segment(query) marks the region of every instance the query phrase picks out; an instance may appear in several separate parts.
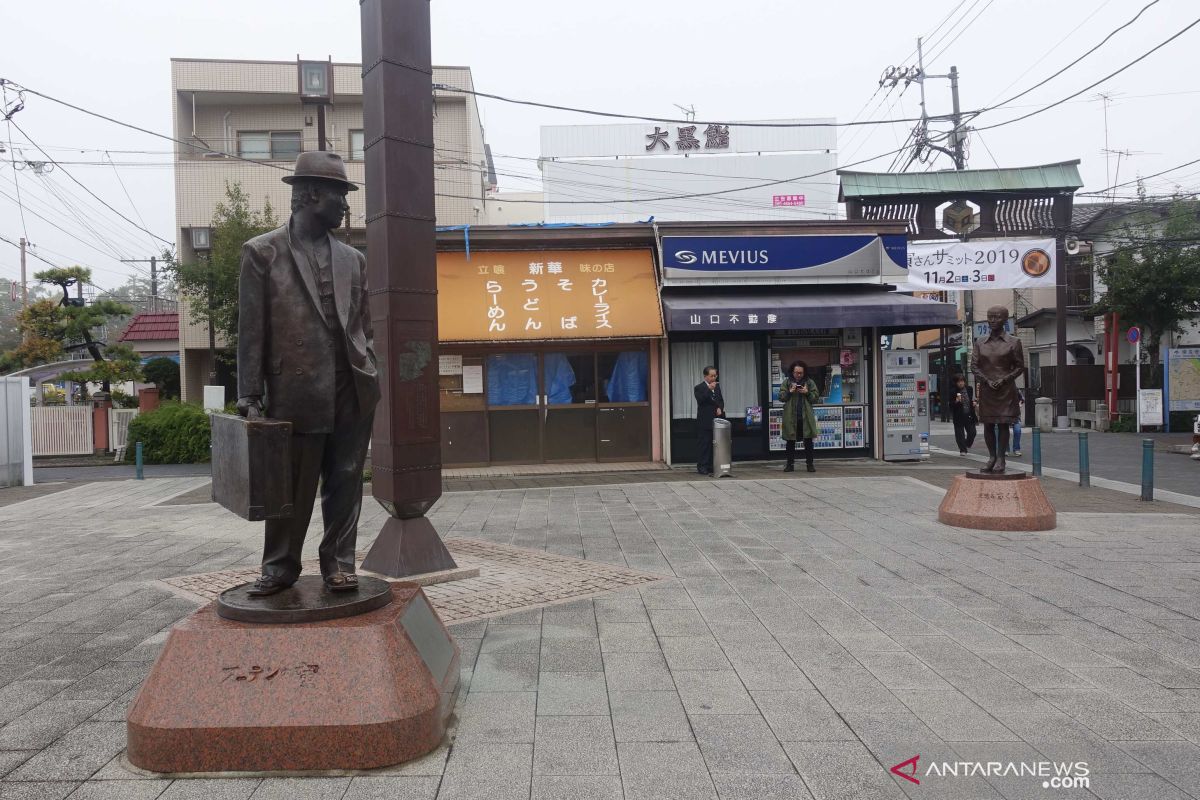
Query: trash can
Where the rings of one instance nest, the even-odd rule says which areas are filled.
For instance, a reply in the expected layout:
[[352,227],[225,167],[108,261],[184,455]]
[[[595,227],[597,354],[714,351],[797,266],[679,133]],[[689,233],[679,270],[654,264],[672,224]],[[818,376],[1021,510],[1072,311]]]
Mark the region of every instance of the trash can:
[[716,418],[713,422],[713,469],[715,477],[727,476],[731,474],[732,451],[732,425],[727,419]]

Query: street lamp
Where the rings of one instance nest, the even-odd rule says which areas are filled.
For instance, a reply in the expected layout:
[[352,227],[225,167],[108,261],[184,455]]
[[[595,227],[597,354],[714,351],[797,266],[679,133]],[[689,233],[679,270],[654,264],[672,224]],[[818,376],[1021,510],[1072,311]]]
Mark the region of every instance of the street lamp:
[[189,229],[192,249],[198,254],[211,250],[211,228],[207,227],[193,227]]
[[327,150],[326,131],[326,106],[332,104],[334,92],[332,63],[331,58],[325,61],[305,61],[298,58],[298,91],[301,104],[313,104],[317,106],[318,150]]

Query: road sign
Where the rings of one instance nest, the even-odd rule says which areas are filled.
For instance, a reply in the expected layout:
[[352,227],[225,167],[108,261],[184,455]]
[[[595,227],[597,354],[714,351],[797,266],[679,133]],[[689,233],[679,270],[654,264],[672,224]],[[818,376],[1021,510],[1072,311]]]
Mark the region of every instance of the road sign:
[[1141,332],[1139,327],[1133,326],[1127,332],[1127,339],[1129,343],[1136,344],[1141,340]]

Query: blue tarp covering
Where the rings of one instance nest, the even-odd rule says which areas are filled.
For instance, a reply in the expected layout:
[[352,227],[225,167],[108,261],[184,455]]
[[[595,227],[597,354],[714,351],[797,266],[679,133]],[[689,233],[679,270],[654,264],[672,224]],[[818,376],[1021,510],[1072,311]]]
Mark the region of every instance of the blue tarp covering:
[[646,351],[627,351],[620,353],[614,365],[607,389],[607,394],[610,402],[644,402],[647,398],[648,357]]
[[538,392],[537,359],[536,354],[501,354],[488,356],[487,365],[487,397],[489,406],[520,405],[536,405]]
[[552,404],[569,404],[573,402],[572,387],[576,381],[575,373],[566,355],[562,353],[549,353],[544,356],[544,367],[546,375],[547,403]]

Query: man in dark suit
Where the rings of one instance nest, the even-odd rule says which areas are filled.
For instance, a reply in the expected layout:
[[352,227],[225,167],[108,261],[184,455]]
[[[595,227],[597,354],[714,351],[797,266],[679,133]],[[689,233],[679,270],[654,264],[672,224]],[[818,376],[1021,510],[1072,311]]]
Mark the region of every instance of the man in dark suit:
[[239,288],[238,409],[247,417],[263,416],[292,423],[291,456],[294,512],[292,518],[267,520],[261,575],[249,594],[263,597],[290,587],[300,577],[302,548],[320,480],[324,535],[319,547],[320,568],[328,591],[356,590],[355,549],[362,494],[362,471],[379,391],[368,298],[365,256],[330,235],[348,212],[347,193],[358,188],[348,180],[343,160],[331,151],[302,152],[294,173],[282,179],[292,185],[292,216],[286,225],[250,240],[243,246]]
[[718,376],[717,369],[712,366],[706,366],[703,371],[703,381],[693,388],[697,405],[696,417],[699,453],[697,463],[697,473],[710,476],[714,474],[712,438],[714,425],[713,420],[717,418],[724,418],[724,401],[717,380]]

